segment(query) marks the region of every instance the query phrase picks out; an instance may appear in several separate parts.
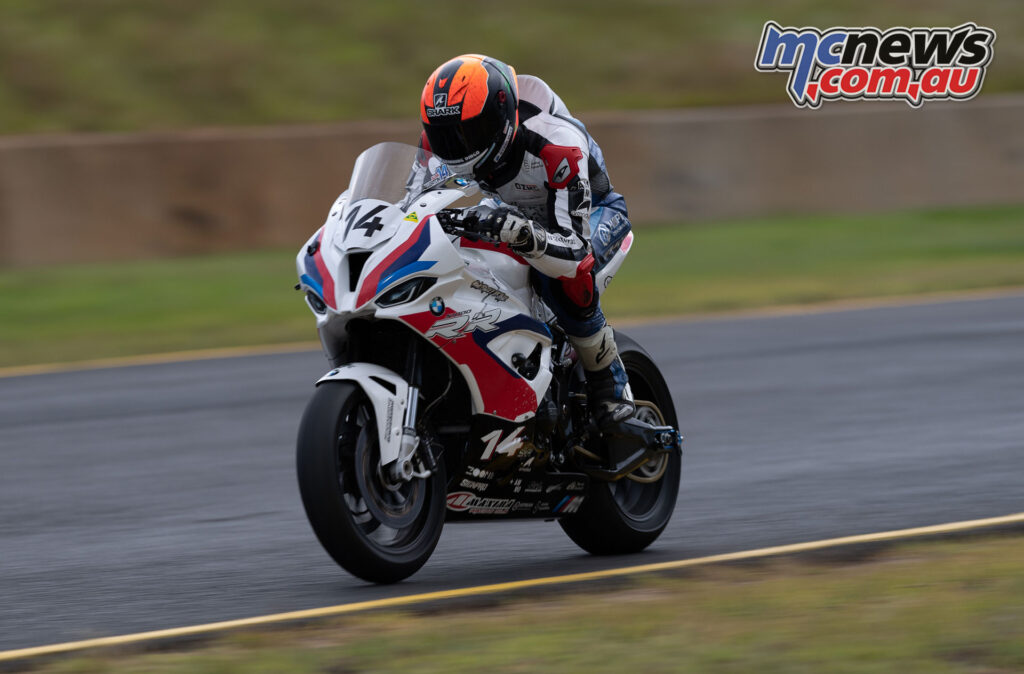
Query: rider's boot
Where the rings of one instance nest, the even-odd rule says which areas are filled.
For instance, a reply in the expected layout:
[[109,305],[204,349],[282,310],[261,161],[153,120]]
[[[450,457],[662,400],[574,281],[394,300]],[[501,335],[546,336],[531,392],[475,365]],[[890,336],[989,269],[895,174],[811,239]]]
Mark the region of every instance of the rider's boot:
[[606,324],[601,330],[589,337],[570,337],[571,343],[581,358],[590,392],[590,407],[599,429],[606,430],[631,417],[636,411],[626,371],[619,357],[612,328]]

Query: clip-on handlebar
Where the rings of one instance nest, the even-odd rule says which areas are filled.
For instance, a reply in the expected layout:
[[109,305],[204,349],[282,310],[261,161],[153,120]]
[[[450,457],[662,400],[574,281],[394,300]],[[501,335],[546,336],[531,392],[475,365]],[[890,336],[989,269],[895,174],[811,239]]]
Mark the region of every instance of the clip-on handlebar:
[[435,214],[436,219],[446,233],[467,238],[473,241],[482,240],[494,243],[499,243],[476,228],[478,221],[475,217],[467,218],[463,209],[442,209]]

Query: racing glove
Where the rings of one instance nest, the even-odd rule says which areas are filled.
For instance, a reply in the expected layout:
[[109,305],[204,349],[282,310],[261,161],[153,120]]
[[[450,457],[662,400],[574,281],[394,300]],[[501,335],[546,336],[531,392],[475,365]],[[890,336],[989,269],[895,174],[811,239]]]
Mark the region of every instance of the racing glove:
[[466,228],[489,240],[508,244],[512,250],[525,257],[540,257],[546,251],[547,237],[542,228],[513,208],[503,205],[495,207],[482,204],[466,209],[463,214],[463,223]]

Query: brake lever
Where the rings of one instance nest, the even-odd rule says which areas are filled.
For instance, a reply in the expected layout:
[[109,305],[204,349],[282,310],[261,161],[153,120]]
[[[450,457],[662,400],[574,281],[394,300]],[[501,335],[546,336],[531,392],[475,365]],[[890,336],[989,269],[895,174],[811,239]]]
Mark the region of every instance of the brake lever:
[[473,241],[485,240],[478,232],[465,226],[464,210],[460,209],[443,209],[434,214],[444,231],[448,234],[463,237]]
[[446,233],[454,235],[462,235],[464,228],[460,226],[462,219],[460,210],[454,209],[443,209],[435,213],[435,217],[442,228]]

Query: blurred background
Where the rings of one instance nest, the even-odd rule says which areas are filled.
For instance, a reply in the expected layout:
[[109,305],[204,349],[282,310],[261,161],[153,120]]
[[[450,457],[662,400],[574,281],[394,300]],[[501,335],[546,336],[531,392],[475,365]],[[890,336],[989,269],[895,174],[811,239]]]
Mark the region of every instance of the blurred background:
[[[1024,4],[1019,0],[735,0],[339,2],[332,0],[0,0],[0,649],[187,625],[519,578],[539,577],[999,515],[1024,511],[1024,404]],[[295,284],[294,254],[325,218],[360,151],[383,140],[418,141],[420,87],[439,63],[467,51],[486,53],[547,81],[603,147],[612,181],[630,205],[636,244],[602,302],[610,319],[648,347],[667,375],[686,437],[681,497],[669,529],[643,556],[611,559],[583,556],[556,526],[527,523],[449,527],[429,564],[407,584],[373,589],[346,576],[322,551],[308,528],[294,483],[295,426],[325,361],[317,349],[314,322]],[[1024,581],[1020,538],[897,552],[874,571],[784,562],[650,582],[635,591],[541,604],[551,622],[499,612],[494,619],[423,617],[415,639],[399,640],[376,627],[407,624],[402,616],[355,616],[352,625],[377,639],[339,655],[311,655],[338,635],[308,637],[293,649],[238,666],[236,652],[257,648],[265,635],[229,637],[215,658],[159,669],[144,661],[131,671],[394,671],[447,643],[453,650],[447,671],[477,671],[474,649],[505,660],[492,671],[686,671],[894,671],[1020,671],[1024,664]],[[796,110],[785,94],[786,75],[755,72],[754,55],[766,20],[786,26],[957,26],[969,20],[997,31],[993,57],[979,97],[962,103],[825,103],[820,110]],[[250,346],[264,355],[197,360],[198,350]],[[833,312],[802,310],[893,298],[898,306]],[[143,366],[107,368],[107,359],[167,352]],[[112,671],[101,659],[52,671]],[[989,298],[940,303],[963,290]],[[438,640],[478,626],[484,636]]]
[[[1021,250],[1024,83],[1024,15],[1017,0],[884,2],[807,0],[711,2],[701,0],[567,3],[341,3],[324,0],[183,1],[71,0],[4,0],[0,10],[0,366],[206,347],[305,340],[312,335],[300,298],[291,294],[291,252],[319,226],[361,149],[381,140],[416,141],[418,95],[435,65],[459,53],[485,52],[548,81],[603,146],[612,179],[628,201],[636,228],[643,233],[606,304],[612,316],[647,316],[1024,283]],[[995,56],[978,99],[965,104],[930,103],[916,111],[901,103],[826,104],[820,111],[796,110],[784,95],[786,75],[757,73],[752,65],[763,22],[770,18],[784,25],[954,26],[969,20],[996,29]]]

